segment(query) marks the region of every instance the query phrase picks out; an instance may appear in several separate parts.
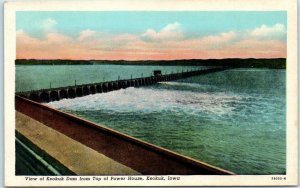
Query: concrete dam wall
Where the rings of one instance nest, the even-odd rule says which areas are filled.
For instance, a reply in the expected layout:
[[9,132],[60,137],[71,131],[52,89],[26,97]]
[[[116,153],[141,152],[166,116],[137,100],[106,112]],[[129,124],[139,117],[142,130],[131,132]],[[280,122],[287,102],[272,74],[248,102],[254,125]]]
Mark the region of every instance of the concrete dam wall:
[[182,79],[194,76],[206,74],[221,71],[228,69],[229,68],[221,67],[223,68],[217,67],[219,68],[212,68],[208,69],[185,72],[171,74],[161,75],[157,75],[149,77],[135,78],[133,79],[121,80],[106,82],[94,83],[81,85],[77,85],[64,87],[45,89],[27,92],[20,92],[16,94],[18,95],[36,102],[41,102],[43,103],[52,101],[56,101],[67,98],[73,98],[80,97],[92,94],[109,92],[130,87],[137,87],[150,85],[155,84],[159,82],[173,81],[175,80]]
[[58,131],[70,138],[77,141],[86,146],[110,158],[115,161],[128,167],[142,174],[153,175],[170,175],[174,174],[178,175],[182,174],[187,175],[198,175],[202,174],[209,175],[217,174],[230,175],[235,174],[231,172],[205,163],[179,154],[135,138],[111,129],[105,127],[64,112],[54,109],[42,104],[17,96],[16,96],[15,101],[17,111],[29,116],[37,121],[54,130]]

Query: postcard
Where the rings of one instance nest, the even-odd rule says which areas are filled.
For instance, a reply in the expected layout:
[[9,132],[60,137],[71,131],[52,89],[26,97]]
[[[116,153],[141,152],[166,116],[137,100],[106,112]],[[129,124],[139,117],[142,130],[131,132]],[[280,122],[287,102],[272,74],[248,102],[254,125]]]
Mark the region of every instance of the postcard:
[[151,0],[135,1],[123,0],[101,1],[8,1],[4,3],[5,59],[4,67],[5,101],[5,186],[236,186],[277,186],[298,185],[298,147],[297,26],[297,2],[292,0],[186,0]]

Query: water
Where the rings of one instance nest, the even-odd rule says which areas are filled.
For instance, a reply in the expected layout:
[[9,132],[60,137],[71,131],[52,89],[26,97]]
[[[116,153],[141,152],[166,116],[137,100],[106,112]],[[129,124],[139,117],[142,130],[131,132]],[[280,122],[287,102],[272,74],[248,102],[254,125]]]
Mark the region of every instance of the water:
[[[153,72],[153,70],[161,70],[163,74],[168,73],[175,73],[188,70],[195,69],[195,67],[189,66],[140,66],[128,65],[124,66],[120,65],[36,65],[32,66],[26,65],[16,65],[16,92],[26,91],[50,88],[50,82],[52,88],[75,85],[75,79],[77,85],[83,84],[117,80],[119,79],[126,79],[133,78],[150,76]],[[208,67],[198,67],[196,68],[206,69]]]
[[[286,174],[286,140],[285,115],[286,111],[285,90],[285,70],[253,69],[235,69],[216,73],[194,77],[173,82],[164,82],[146,87],[121,89],[113,92],[91,95],[84,97],[48,103],[48,105],[79,116],[149,142],[208,163],[234,172],[238,174]],[[124,66],[123,71],[129,72],[130,67]]]

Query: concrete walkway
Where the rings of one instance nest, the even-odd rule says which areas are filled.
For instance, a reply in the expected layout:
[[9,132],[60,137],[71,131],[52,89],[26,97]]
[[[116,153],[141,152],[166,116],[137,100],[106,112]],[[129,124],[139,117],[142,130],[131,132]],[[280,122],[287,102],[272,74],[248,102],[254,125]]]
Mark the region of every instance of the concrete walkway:
[[136,175],[140,174],[140,173],[122,164],[117,162],[110,158],[78,142],[55,130],[33,119],[28,116],[16,111],[16,130],[23,135],[38,147],[54,158],[70,170],[78,175]]

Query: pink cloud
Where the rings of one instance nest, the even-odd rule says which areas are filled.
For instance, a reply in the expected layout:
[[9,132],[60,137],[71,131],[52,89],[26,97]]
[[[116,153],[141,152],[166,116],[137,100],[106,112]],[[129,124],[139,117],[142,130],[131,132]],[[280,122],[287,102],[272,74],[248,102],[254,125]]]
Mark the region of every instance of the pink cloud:
[[[230,58],[271,58],[286,57],[286,41],[273,38],[266,38],[262,40],[253,34],[253,32],[257,34],[263,32],[275,32],[274,30],[281,32],[281,26],[266,27],[260,27],[246,33],[239,33],[231,31],[214,35],[192,38],[185,37],[180,27],[179,23],[176,22],[168,25],[159,31],[149,30],[140,35],[126,34],[120,34],[116,35],[89,30],[84,30],[76,37],[71,37],[54,32],[50,32],[46,33],[44,38],[36,38],[32,37],[21,30],[17,31],[16,39],[17,41],[17,58],[32,59],[102,59],[113,60],[117,59],[134,60],[158,60],[163,59],[167,60],[178,59],[207,59],[211,58],[215,59]],[[148,36],[148,40],[144,39]]]

